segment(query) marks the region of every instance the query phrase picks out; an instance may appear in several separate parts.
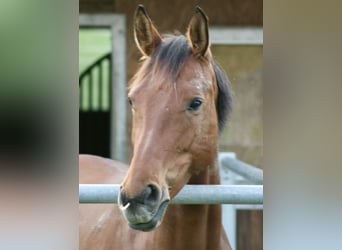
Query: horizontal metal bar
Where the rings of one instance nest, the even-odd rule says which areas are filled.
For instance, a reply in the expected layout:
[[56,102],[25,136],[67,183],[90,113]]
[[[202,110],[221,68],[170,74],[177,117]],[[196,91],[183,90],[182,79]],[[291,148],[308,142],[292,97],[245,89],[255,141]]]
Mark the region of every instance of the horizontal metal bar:
[[263,204],[234,204],[236,205],[231,205],[234,209],[239,210],[263,210]]
[[[263,185],[185,185],[183,188],[170,203],[177,204],[263,204]],[[113,184],[79,184],[79,203],[117,203],[117,199],[119,190],[119,185]]]
[[242,176],[250,181],[254,184],[261,185],[263,184],[263,170],[239,160],[228,156],[225,156],[224,153],[220,153],[219,156],[220,163],[222,167],[225,167],[239,175]]

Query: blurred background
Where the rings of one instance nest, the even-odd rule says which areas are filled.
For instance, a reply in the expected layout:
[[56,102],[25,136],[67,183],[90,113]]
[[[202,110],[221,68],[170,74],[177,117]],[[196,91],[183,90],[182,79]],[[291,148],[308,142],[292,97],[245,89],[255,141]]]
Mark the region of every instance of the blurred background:
[[[109,97],[121,92],[113,99],[125,103],[126,98],[125,89],[128,79],[134,74],[140,56],[135,47],[132,34],[132,17],[137,4],[144,3],[161,32],[184,31],[196,4],[200,5],[209,16],[211,26],[264,28],[264,50],[261,45],[214,45],[215,57],[223,65],[231,80],[235,95],[234,112],[220,142],[220,150],[235,151],[238,158],[264,169],[264,208],[263,218],[264,250],[341,249],[342,222],[341,175],[342,124],[341,105],[341,46],[342,42],[341,21],[342,2],[336,1],[285,1],[275,0],[262,2],[245,0],[235,1],[151,1],[95,0],[64,1],[42,0],[20,1],[2,0],[0,11],[0,195],[1,199],[0,216],[0,249],[25,250],[78,249],[78,180],[79,112],[88,109],[86,100],[81,108],[79,104],[79,74],[88,66],[79,55],[78,41],[82,39],[82,29],[87,27],[85,33],[91,31],[89,24],[100,23],[99,28],[115,31],[99,36],[110,36],[124,46],[120,49],[112,46],[116,55],[126,55],[121,63],[117,56],[112,58],[114,64],[125,68],[125,75],[117,71],[112,77],[118,77],[121,90],[108,95],[108,90],[103,89],[109,100],[99,104],[94,101],[95,109],[108,110],[112,101]],[[254,216],[254,211],[239,211],[238,226],[239,247],[246,249],[260,249],[260,243],[250,238],[261,239],[260,221],[261,215]],[[81,20],[83,24],[79,33],[80,20],[84,14],[107,14],[111,16],[122,15],[109,25],[104,25],[98,20]],[[130,112],[120,112],[128,116],[123,120],[117,121],[125,127],[110,126],[118,131],[127,130],[126,135],[119,138],[118,142],[127,140],[129,134]],[[126,141],[127,148],[117,155],[128,160],[130,156],[130,144]],[[92,61],[112,51],[105,50],[91,59],[92,53],[87,57]],[[261,118],[261,92],[264,96],[263,120]],[[106,145],[107,154],[112,157],[116,151]],[[263,121],[263,148],[261,138],[261,121]],[[263,79],[263,92],[260,89],[259,79]],[[112,117],[120,114],[114,111]],[[225,66],[225,59],[230,65]],[[101,129],[108,125],[101,124]],[[225,52],[219,51],[222,46]]]
[[[131,157],[131,145],[130,141],[131,115],[130,110],[127,106],[126,91],[129,80],[137,70],[139,60],[141,56],[136,47],[133,38],[133,14],[138,4],[143,4],[160,33],[171,33],[175,31],[185,33],[188,24],[194,12],[194,8],[197,4],[205,11],[209,18],[211,40],[213,56],[226,72],[231,82],[232,89],[234,94],[233,109],[229,122],[220,138],[219,145],[219,151],[235,152],[237,158],[248,163],[262,168],[263,144],[263,122],[262,118],[263,96],[263,1],[228,1],[223,0],[207,1],[144,1],[104,0],[79,0],[80,19],[79,42],[80,106],[79,133],[80,143],[79,147],[80,153],[89,153],[113,158],[127,163]],[[262,249],[263,223],[263,210],[238,209],[236,215],[236,245],[238,250]]]

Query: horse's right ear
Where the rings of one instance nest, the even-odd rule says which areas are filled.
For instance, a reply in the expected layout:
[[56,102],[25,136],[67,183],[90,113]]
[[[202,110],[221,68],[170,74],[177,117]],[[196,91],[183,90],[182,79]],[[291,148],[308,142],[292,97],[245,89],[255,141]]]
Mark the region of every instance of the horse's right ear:
[[161,37],[159,33],[152,23],[152,22],[147,13],[143,5],[139,5],[135,13],[134,24],[134,36],[137,46],[143,55],[148,56],[150,56],[161,42]]

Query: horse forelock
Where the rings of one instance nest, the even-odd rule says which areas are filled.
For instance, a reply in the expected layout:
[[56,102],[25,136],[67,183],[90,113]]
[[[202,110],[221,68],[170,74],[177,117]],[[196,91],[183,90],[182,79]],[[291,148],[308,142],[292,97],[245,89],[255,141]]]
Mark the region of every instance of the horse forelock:
[[182,35],[164,35],[162,43],[158,46],[156,50],[153,54],[149,62],[149,67],[157,66],[161,66],[165,67],[175,81],[178,77],[182,67],[185,63],[190,54],[190,46],[186,37]]

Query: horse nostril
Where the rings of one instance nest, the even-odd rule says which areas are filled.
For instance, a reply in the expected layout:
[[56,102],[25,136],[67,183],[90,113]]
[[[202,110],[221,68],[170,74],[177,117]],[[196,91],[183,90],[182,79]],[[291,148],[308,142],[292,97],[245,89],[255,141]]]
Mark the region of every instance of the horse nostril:
[[145,187],[145,188],[136,198],[135,196],[135,201],[138,203],[146,205],[151,207],[155,206],[158,202],[159,198],[159,193],[160,195],[159,189],[156,185],[150,184]]
[[124,192],[120,192],[120,197],[119,195],[121,203],[124,207],[129,201],[129,200],[127,196]]
[[158,187],[152,184],[151,184],[147,186],[145,190],[146,190],[145,196],[144,199],[144,204],[148,205],[152,205],[157,202],[158,202],[159,198],[159,192],[160,194]]

